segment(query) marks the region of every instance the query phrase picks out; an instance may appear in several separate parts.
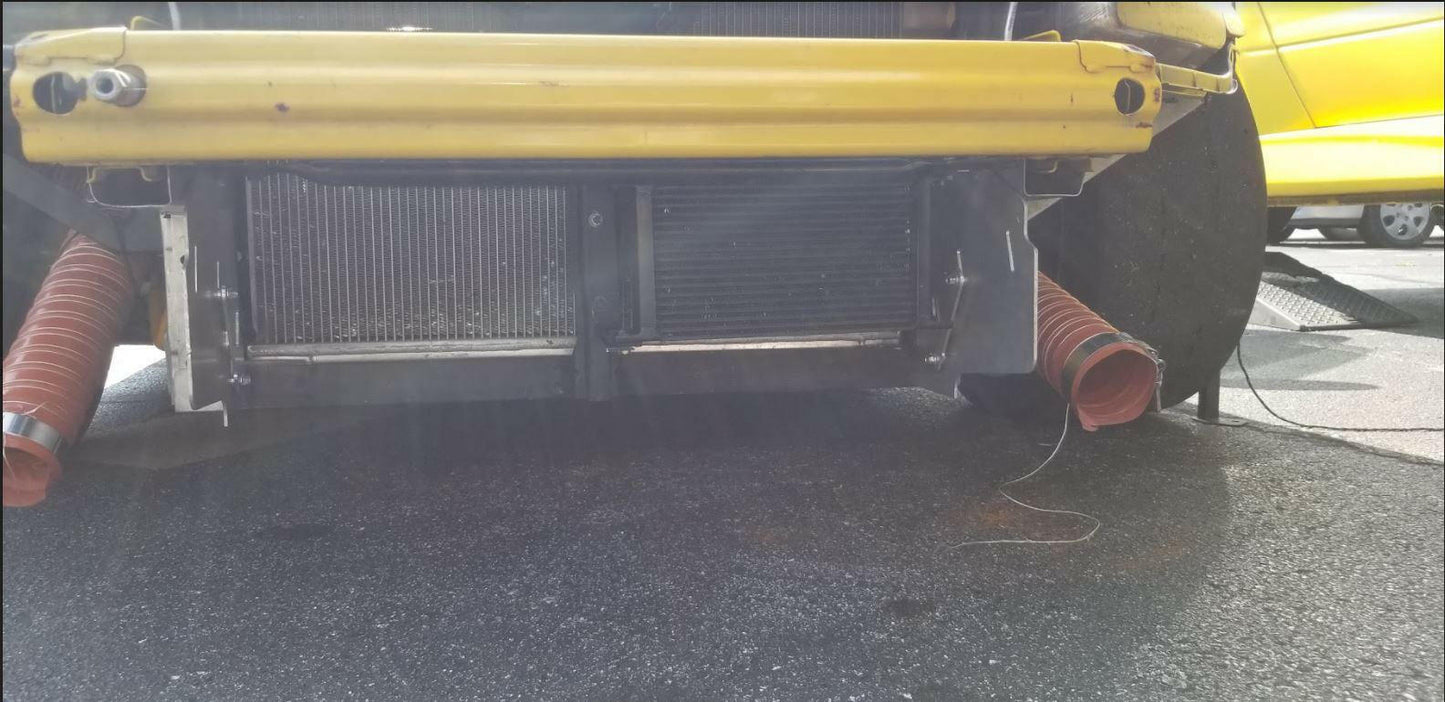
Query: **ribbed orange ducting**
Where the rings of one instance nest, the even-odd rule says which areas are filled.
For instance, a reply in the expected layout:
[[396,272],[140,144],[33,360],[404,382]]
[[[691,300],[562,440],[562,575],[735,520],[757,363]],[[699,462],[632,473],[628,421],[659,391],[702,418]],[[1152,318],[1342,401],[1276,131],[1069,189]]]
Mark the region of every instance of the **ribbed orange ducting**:
[[33,505],[45,497],[47,488],[60,472],[58,449],[76,441],[103,386],[109,360],[132,300],[133,282],[124,260],[83,235],[72,235],[46,277],[3,364],[3,406],[5,425],[3,452],[3,504],[8,507]]
[[1038,276],[1038,371],[1060,395],[1072,404],[1083,428],[1092,431],[1100,427],[1133,421],[1147,410],[1155,394],[1161,368],[1146,345],[1123,334],[1040,272]]

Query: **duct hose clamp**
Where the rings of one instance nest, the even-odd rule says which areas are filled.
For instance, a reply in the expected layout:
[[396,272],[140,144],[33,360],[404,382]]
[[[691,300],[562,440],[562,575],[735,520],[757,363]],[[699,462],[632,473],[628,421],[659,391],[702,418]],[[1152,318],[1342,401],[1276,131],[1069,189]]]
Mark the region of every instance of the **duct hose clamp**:
[[3,412],[3,433],[23,438],[38,444],[54,455],[58,455],[66,443],[64,436],[54,427],[32,416],[9,412]]
[[1090,337],[1079,344],[1068,356],[1060,373],[1061,385],[1065,392],[1067,401],[1072,402],[1072,391],[1075,374],[1087,359],[1098,350],[1112,343],[1123,342],[1139,346],[1152,358],[1156,366],[1153,399],[1153,410],[1162,411],[1162,402],[1161,393],[1165,367],[1165,363],[1153,347],[1123,332],[1103,332]]

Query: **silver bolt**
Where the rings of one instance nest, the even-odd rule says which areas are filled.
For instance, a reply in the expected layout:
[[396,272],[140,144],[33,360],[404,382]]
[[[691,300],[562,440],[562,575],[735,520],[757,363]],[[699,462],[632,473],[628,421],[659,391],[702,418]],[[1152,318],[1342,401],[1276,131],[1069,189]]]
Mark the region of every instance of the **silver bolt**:
[[144,96],[146,88],[144,73],[138,68],[133,66],[102,69],[92,75],[89,82],[91,96],[101,102],[122,106],[131,106],[137,104]]
[[251,383],[251,379],[248,374],[238,372],[232,374],[228,380],[231,385],[241,387],[247,386]]
[[587,218],[587,223],[590,228],[598,228],[603,224],[604,220],[603,215],[597,211],[592,211]]
[[941,366],[945,360],[945,356],[942,354],[932,354],[925,357],[924,360],[927,364],[935,366]]
[[962,286],[967,282],[967,278],[961,274],[954,274],[949,276],[945,279],[945,283],[950,286]]

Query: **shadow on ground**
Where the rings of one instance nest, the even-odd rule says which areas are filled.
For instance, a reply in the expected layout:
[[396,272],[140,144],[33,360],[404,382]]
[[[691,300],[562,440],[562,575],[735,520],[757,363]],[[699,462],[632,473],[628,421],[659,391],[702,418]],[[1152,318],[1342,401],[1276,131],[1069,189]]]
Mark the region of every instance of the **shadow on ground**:
[[1140,663],[1140,650],[1204,589],[1224,586],[1210,575],[1232,507],[1222,467],[1246,458],[1209,428],[1166,415],[1070,442],[1049,477],[1014,488],[1027,501],[1090,512],[1105,521],[1097,539],[1077,546],[951,547],[964,540],[1002,537],[1069,538],[1089,527],[1079,518],[1028,513],[1002,500],[993,486],[1034,466],[1049,450],[1056,430],[1016,427],[923,391],[665,398],[604,403],[505,403],[384,410],[329,423],[226,456],[167,470],[135,463],[140,445],[163,464],[165,416],[99,431],[120,461],[92,448],[39,510],[5,512],[6,692],[69,689],[106,697],[336,697],[361,688],[381,697],[664,699],[842,697],[867,689],[924,701],[989,694],[1068,696],[1110,690],[1156,696],[1187,688],[1167,667]]
[[[1311,379],[1312,377],[1372,354],[1374,350],[1367,345],[1353,341],[1347,335],[1334,332],[1301,332],[1262,328],[1250,328],[1241,340],[1241,351],[1257,390],[1331,391],[1356,390],[1362,391],[1377,389],[1377,385],[1361,382]],[[1227,373],[1221,384],[1227,388],[1247,388],[1244,378]],[[1272,378],[1268,369],[1275,366],[1289,368],[1289,378]],[[1231,358],[1225,368],[1235,369],[1235,361]]]
[[1445,287],[1416,287],[1406,288],[1369,289],[1364,292],[1392,305],[1415,316],[1419,322],[1412,325],[1391,328],[1386,330],[1391,332],[1437,339],[1445,339]]

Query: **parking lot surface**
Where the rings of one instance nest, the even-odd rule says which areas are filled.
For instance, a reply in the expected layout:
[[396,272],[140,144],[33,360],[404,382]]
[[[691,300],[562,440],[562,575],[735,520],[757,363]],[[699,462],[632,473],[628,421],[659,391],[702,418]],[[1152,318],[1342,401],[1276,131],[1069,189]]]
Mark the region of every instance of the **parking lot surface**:
[[[923,391],[659,398],[598,404],[518,403],[244,416],[223,432],[214,416],[167,414],[163,366],[151,366],[110,387],[89,437],[44,505],[4,513],[4,699],[222,699],[939,700],[974,699],[1440,699],[1445,696],[1445,539],[1439,433],[1390,437],[1298,431],[1264,421],[1236,375],[1225,376],[1224,411],[1257,420],[1236,429],[1196,423],[1184,407],[1097,434],[1071,433],[1054,464],[1012,493],[1039,506],[1080,510],[1103,522],[1093,540],[1068,546],[959,546],[988,538],[1068,539],[1088,529],[1085,519],[1026,512],[999,496],[996,485],[1037,465],[1057,440],[1058,423],[1022,427]],[[1433,267],[1435,277],[1403,275],[1388,300],[1434,315],[1416,329],[1303,336],[1254,329],[1243,342],[1258,387],[1280,412],[1302,419],[1375,424],[1440,422],[1440,246],[1379,258]],[[1332,273],[1354,265],[1320,246],[1301,260]]]
[[[1419,323],[1394,329],[1341,330],[1303,333],[1259,327],[1250,328],[1241,342],[1241,352],[1257,389],[1277,414],[1310,424],[1350,427],[1445,427],[1445,278],[1445,240],[1438,231],[1422,248],[1410,250],[1373,249],[1356,242],[1330,242],[1314,231],[1298,232],[1283,245],[1273,248],[1414,315]],[[1445,456],[1440,432],[1359,432],[1325,431],[1321,433],[1366,445],[1423,456],[1440,462]],[[1269,415],[1250,394],[1236,363],[1224,366],[1222,411],[1274,426],[1285,424]]]

